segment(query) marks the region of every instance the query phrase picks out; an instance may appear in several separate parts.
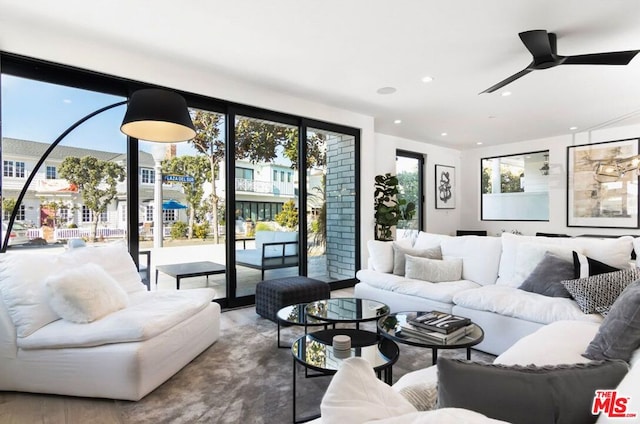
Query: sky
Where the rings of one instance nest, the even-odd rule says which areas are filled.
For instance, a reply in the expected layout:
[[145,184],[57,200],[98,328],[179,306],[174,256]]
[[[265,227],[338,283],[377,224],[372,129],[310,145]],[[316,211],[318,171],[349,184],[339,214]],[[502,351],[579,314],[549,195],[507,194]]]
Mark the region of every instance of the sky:
[[[70,126],[83,117],[103,107],[125,100],[125,98],[86,90],[21,78],[3,74],[1,85],[2,136],[6,137],[47,143],[51,143]],[[73,131],[62,141],[61,145],[86,148],[125,154],[127,137],[119,130],[127,105],[121,105],[93,117],[85,122]],[[178,154],[193,154],[188,143],[178,143]],[[140,143],[140,148],[151,153],[153,143]]]

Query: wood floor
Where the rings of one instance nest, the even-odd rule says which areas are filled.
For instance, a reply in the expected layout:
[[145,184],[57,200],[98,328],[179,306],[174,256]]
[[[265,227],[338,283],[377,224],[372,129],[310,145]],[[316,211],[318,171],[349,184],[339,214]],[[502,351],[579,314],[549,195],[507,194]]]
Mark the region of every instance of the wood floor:
[[[64,396],[46,395],[10,392],[0,392],[0,424],[34,424],[38,423],[47,424],[124,424],[115,400],[78,398]],[[254,323],[258,317],[254,306],[222,312],[221,318],[221,331],[224,335],[224,330],[232,327]],[[351,297],[353,293],[353,288],[332,291],[332,297]]]

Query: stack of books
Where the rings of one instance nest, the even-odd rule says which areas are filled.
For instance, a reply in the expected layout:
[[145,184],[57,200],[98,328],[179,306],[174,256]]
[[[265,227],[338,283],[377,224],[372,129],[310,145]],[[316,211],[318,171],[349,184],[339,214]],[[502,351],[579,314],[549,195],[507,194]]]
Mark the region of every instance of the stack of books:
[[468,318],[461,317],[437,311],[433,311],[418,316],[414,319],[410,320],[401,325],[401,335],[431,342],[437,342],[443,344],[451,344],[459,340],[472,332],[474,326]]

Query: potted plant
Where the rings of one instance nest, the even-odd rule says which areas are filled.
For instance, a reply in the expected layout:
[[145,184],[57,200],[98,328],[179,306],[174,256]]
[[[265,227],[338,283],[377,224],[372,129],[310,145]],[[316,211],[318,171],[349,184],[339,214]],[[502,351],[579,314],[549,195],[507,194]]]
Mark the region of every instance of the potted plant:
[[410,220],[415,215],[416,207],[413,202],[408,202],[404,199],[398,199],[399,187],[398,177],[388,173],[375,176],[374,208],[375,212],[375,239],[388,241],[393,239],[392,227],[396,226],[401,219],[406,220]]

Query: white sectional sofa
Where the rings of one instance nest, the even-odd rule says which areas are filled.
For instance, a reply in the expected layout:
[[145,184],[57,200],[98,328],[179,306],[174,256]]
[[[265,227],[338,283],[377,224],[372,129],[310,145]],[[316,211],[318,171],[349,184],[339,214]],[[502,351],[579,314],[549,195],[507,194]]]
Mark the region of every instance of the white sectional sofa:
[[[567,423],[586,424],[590,422],[601,424],[636,422],[640,416],[640,349],[636,349],[627,366],[623,361],[593,362],[581,355],[598,332],[599,324],[586,321],[557,321],[542,328],[518,341],[494,361],[495,366],[463,361],[457,365],[462,367],[456,375],[440,376],[436,365],[403,375],[391,388],[377,379],[366,359],[349,358],[333,379],[321,403],[322,417],[313,422],[318,424],[361,423],[391,424],[410,423],[448,423],[491,424],[509,422],[516,424],[533,423]],[[595,415],[590,414],[595,391],[615,389],[617,398],[626,399],[624,412],[628,417],[615,417],[601,411]],[[444,406],[438,405],[439,391],[447,384],[465,388],[465,395]],[[540,410],[545,410],[548,414],[545,419],[540,419]],[[604,387],[613,381],[620,381],[616,386]],[[472,378],[481,380],[472,383]]]
[[[352,357],[337,373],[322,401],[322,417],[318,423],[477,423],[603,423],[636,422],[640,417],[640,275],[631,259],[633,245],[640,252],[640,241],[629,236],[612,239],[526,237],[504,234],[502,238],[465,236],[456,238],[424,233],[413,243],[404,242],[404,253],[429,255],[429,249],[439,249],[444,261],[462,259],[461,279],[435,283],[393,274],[393,246],[371,242],[369,268],[358,272],[356,296],[376,299],[390,304],[393,311],[439,309],[470,317],[485,329],[485,342],[477,346],[497,356],[493,364],[439,358],[438,365],[404,374],[391,388],[378,381],[365,360]],[[576,262],[567,267],[550,267],[549,282],[573,267],[574,278],[564,285],[578,300],[567,297],[551,297],[520,289],[544,268],[540,263],[559,258],[569,253]],[[612,288],[610,293],[595,293],[613,304],[599,313],[584,313],[590,293],[584,296],[579,287]],[[607,402],[619,399],[616,409],[607,407]],[[410,264],[405,264],[405,271],[411,277]],[[603,272],[600,276],[584,277],[595,272]],[[624,270],[608,273],[613,267]],[[618,278],[627,279],[618,287]],[[402,252],[403,241],[395,252]]]
[[[572,261],[574,251],[580,254],[580,260],[585,263],[585,258],[598,261],[619,269],[635,267],[631,259],[634,238],[629,236],[611,239],[520,236],[506,233],[501,237],[464,236],[456,237],[421,232],[412,244],[408,239],[393,243],[387,242],[369,241],[369,268],[358,271],[356,276],[359,281],[354,290],[356,297],[382,301],[389,305],[392,312],[439,310],[469,317],[486,331],[484,341],[476,348],[492,354],[499,355],[521,338],[550,323],[561,320],[578,320],[598,323],[603,320],[599,313],[583,313],[576,301],[571,298],[547,296],[517,289],[549,250]],[[397,251],[403,249],[409,252],[417,252],[439,248],[443,259],[462,259],[461,278],[454,281],[434,282],[393,274],[394,243]],[[587,265],[583,263],[581,273],[588,274]]]
[[133,400],[139,400],[173,375],[220,337],[220,306],[212,300],[216,292],[210,289],[147,291],[123,242],[112,245],[74,249],[59,255],[40,251],[0,254],[0,390]]

